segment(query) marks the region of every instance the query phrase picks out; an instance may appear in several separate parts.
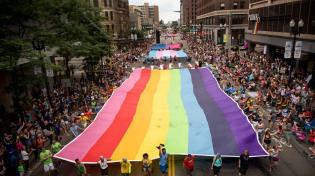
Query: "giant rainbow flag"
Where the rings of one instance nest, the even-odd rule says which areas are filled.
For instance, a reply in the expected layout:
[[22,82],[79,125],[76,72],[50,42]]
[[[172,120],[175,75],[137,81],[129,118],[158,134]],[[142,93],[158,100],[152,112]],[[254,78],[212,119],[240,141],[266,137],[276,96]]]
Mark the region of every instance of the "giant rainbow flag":
[[132,161],[142,160],[142,153],[148,153],[151,158],[158,158],[158,151],[156,147],[161,143],[165,144],[168,153],[178,155],[191,154],[207,156],[212,156],[218,153],[224,156],[237,157],[244,149],[248,149],[251,156],[256,157],[263,156],[267,156],[267,152],[263,148],[258,141],[256,133],[243,112],[233,100],[221,90],[216,80],[208,68],[202,68],[200,69],[190,69],[158,70],[136,69],[131,75],[112,95],[97,115],[94,121],[80,135],[67,145],[58,153],[54,157],[73,162],[77,158],[86,163],[96,163],[101,156],[117,161],[124,157]]

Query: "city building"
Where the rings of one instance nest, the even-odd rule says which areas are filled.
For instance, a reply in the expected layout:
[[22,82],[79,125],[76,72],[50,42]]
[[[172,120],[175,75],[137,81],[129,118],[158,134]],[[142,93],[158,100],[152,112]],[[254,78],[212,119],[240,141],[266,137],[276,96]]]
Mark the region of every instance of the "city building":
[[130,5],[129,8],[130,23],[130,27],[137,30],[141,30],[142,28],[142,24],[143,12],[139,7],[134,5]]
[[159,26],[159,7],[155,5],[151,5],[150,7],[149,3],[144,3],[144,5],[138,6],[141,10],[143,14],[141,21],[142,25],[143,28],[146,29],[152,30],[158,28]]
[[248,28],[248,0],[197,0],[196,4],[198,9],[196,10],[197,16],[196,18],[198,31],[203,30],[202,35],[204,39],[209,39],[213,40],[217,44],[221,44],[225,45],[229,48],[236,45],[243,45],[244,41],[245,30]]
[[[263,48],[263,53],[273,57],[284,58],[291,62],[292,66],[296,68],[306,68],[308,72],[314,71],[315,63],[314,56],[315,58],[315,15],[314,10],[315,4],[315,0],[250,0],[249,9],[249,24],[245,37],[248,42],[249,49],[252,50],[259,48]],[[297,47],[293,47],[296,43]],[[294,48],[295,54],[293,51]]]
[[91,2],[95,7],[99,7],[101,10],[102,16],[105,18],[104,23],[105,30],[111,34],[112,34],[113,38],[116,39],[122,39],[127,38],[129,37],[130,29],[130,21],[125,19],[129,19],[129,4],[128,0],[90,0]]
[[197,5],[196,7],[197,0],[181,0],[180,3],[180,7],[181,13],[180,17],[181,19],[181,25],[184,26],[190,26],[196,24],[196,15]]

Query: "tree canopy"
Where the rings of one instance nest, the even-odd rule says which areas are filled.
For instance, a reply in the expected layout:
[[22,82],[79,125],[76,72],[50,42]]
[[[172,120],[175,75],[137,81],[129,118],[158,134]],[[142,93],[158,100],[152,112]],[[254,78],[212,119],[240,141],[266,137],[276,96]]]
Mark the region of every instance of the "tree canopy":
[[101,17],[99,9],[92,6],[85,0],[25,0],[21,1],[17,0],[1,0],[0,5],[0,70],[16,67],[18,59],[25,58],[32,60],[39,53],[34,51],[32,43],[35,41],[40,41],[44,43],[45,48],[57,48],[57,54],[69,60],[73,57],[97,58],[99,59],[105,55],[110,54],[111,50],[109,37],[105,32],[102,23],[103,18]]

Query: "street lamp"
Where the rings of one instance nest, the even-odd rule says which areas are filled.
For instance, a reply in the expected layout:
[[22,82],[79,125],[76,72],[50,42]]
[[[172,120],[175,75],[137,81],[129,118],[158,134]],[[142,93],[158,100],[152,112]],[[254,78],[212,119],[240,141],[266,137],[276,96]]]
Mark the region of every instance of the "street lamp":
[[[301,19],[299,20],[297,26],[295,20],[293,19],[291,19],[290,23],[289,21],[290,31],[290,35],[293,35],[293,43],[291,51],[291,59],[290,61],[291,65],[289,77],[289,84],[291,84],[292,78],[292,72],[293,68],[294,56],[296,41],[296,36],[301,34],[301,30],[304,26],[304,21]],[[295,67],[297,70],[298,64],[298,58],[295,63]]]

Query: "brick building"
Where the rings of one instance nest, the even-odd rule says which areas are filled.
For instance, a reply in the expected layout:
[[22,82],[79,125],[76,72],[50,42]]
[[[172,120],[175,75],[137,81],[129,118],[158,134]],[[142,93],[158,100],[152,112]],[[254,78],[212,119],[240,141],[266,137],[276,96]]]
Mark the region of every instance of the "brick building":
[[106,31],[113,35],[114,40],[115,39],[119,39],[128,38],[129,36],[130,31],[129,12],[129,4],[128,0],[90,0],[92,4],[96,7],[99,7],[101,10],[102,16],[105,17],[104,26]]
[[159,27],[159,7],[155,5],[149,5],[149,3],[144,3],[144,5],[138,6],[142,11],[143,15],[142,20],[142,27],[148,29],[154,29],[158,27]]
[[180,22],[182,26],[190,26],[196,24],[196,12],[197,8],[196,4],[197,0],[181,0],[180,3],[180,9],[181,9],[180,13],[181,22]]

